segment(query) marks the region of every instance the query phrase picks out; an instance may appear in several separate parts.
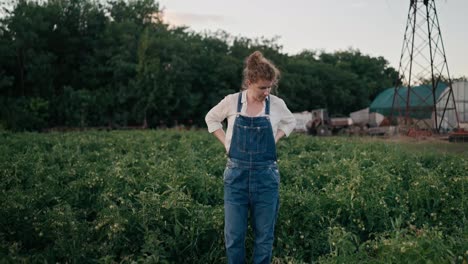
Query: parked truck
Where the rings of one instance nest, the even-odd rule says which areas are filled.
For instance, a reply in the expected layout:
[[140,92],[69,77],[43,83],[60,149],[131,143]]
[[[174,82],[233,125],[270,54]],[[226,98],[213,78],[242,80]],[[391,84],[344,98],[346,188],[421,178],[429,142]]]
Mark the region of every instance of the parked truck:
[[357,135],[361,136],[366,135],[392,135],[396,133],[395,127],[390,125],[389,121],[382,114],[374,112],[370,113],[368,108],[363,109],[350,113],[350,117],[330,117],[328,113],[327,109],[322,108],[307,112],[295,113],[295,116],[297,123],[295,130],[299,132],[306,132],[311,135],[321,136],[338,135]]
[[327,109],[316,109],[311,111],[311,120],[307,122],[307,125],[306,125],[308,133],[312,135],[323,136],[328,136],[333,134],[348,133],[350,132],[350,129],[353,124],[352,118],[346,117],[335,117],[331,118],[329,117]]

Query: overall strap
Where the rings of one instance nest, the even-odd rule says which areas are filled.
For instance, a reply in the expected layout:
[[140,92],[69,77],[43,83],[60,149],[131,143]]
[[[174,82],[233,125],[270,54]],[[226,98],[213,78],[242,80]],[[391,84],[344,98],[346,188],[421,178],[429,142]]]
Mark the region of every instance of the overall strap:
[[270,113],[270,101],[271,99],[269,95],[268,96],[268,97],[266,101],[265,111],[265,115],[267,115],[267,117]]
[[243,92],[239,92],[238,100],[237,109],[237,114],[240,114],[241,113],[242,105],[242,96]]

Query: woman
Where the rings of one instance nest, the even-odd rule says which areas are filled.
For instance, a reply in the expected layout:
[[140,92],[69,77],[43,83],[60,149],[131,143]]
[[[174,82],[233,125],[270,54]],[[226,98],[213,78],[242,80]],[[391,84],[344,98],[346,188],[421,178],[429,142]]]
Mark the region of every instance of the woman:
[[[278,83],[279,73],[278,69],[258,51],[247,57],[243,74],[242,92],[228,95],[219,103],[209,111],[205,118],[208,128],[225,147],[228,154],[228,160],[224,175],[225,241],[228,263],[245,263],[245,241],[249,211],[255,236],[254,253],[254,263],[269,263],[271,259],[274,231],[279,205],[279,184],[280,178],[277,164],[276,145],[279,139],[290,134],[295,126],[296,121],[282,99],[270,94],[271,89]],[[225,134],[221,122],[227,118],[228,122],[228,127]]]

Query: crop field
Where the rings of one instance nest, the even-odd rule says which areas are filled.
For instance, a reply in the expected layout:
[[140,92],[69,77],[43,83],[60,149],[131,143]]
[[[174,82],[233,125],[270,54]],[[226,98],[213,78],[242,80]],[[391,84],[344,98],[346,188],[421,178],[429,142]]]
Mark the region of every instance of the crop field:
[[[97,131],[41,134],[0,132],[0,261],[10,263],[225,263],[223,232],[223,172],[226,160],[224,148],[206,131],[149,130],[145,131]],[[399,142],[338,137],[317,138],[294,134],[278,143],[279,163],[281,177],[279,218],[276,227],[273,263],[468,263],[468,144],[421,142]],[[250,229],[247,243],[248,256],[252,253],[253,236]]]

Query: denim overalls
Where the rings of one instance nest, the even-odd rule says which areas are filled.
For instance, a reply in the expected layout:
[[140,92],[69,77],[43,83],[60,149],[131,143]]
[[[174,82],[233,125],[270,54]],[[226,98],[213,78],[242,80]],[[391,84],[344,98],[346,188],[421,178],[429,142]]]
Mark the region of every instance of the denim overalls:
[[257,117],[249,117],[240,115],[242,105],[241,101],[242,93],[239,93],[237,108],[237,116],[235,120],[230,148],[228,153],[229,159],[224,174],[225,239],[228,263],[245,263],[245,240],[248,222],[247,223],[249,210],[255,237],[254,250],[254,263],[270,263],[271,259],[275,225],[279,206],[279,188],[280,178],[276,160],[276,147],[271,123],[269,119],[270,106],[269,97],[266,101],[265,116]]

